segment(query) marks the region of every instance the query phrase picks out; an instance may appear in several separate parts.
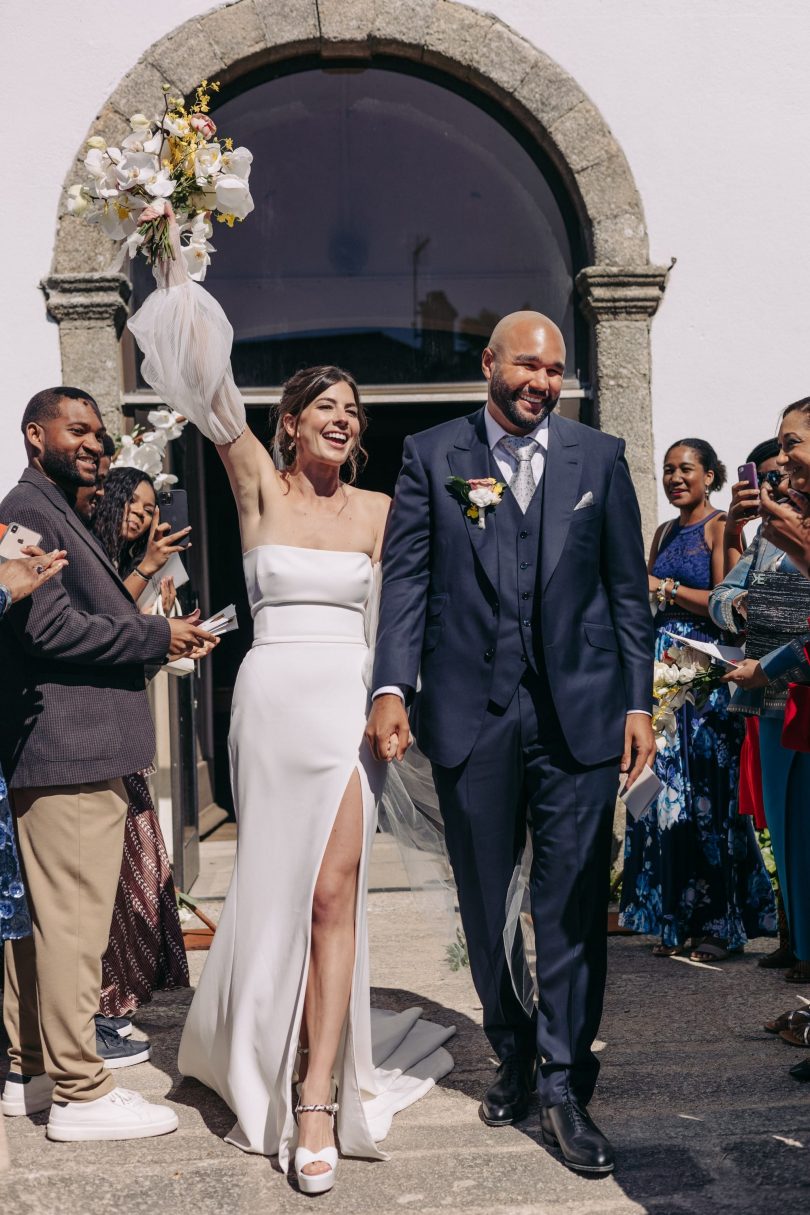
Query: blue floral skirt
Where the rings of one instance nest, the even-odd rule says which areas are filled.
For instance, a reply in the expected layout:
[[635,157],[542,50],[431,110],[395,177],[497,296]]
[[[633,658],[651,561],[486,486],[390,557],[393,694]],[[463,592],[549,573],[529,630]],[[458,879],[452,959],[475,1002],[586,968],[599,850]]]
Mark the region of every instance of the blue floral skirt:
[[12,815],[6,784],[0,772],[0,940],[17,939],[29,935],[32,930],[18,858]]
[[[658,798],[637,822],[627,821],[620,923],[634,932],[658,936],[666,947],[683,946],[690,937],[715,937],[727,941],[730,949],[741,947],[749,937],[775,935],[777,924],[773,890],[756,841],[751,817],[737,814],[739,759],[744,733],[743,719],[728,712],[729,690],[724,686],[716,690],[698,715],[689,703],[678,712],[677,740],[658,753],[654,769],[665,786]],[[669,621],[665,627],[686,638],[703,634],[691,621]],[[660,628],[655,645],[658,660],[672,642]]]

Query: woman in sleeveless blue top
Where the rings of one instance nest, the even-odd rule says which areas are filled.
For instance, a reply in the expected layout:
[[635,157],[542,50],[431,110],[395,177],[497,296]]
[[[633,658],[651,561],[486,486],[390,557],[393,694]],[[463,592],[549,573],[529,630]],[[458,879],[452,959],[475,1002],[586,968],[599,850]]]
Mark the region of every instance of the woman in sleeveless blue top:
[[[757,845],[750,818],[737,814],[739,756],[744,734],[743,721],[728,712],[729,690],[724,686],[715,690],[699,714],[689,703],[678,712],[675,741],[658,752],[655,768],[665,786],[656,801],[638,820],[627,824],[620,924],[636,932],[660,937],[653,953],[664,957],[681,951],[691,937],[695,960],[709,961],[741,949],[749,937],[773,934],[777,925],[772,888]],[[656,660],[674,643],[669,633],[688,639],[719,640],[720,632],[708,616],[708,595],[721,574],[722,514],[708,506],[708,492],[722,487],[725,472],[711,447],[699,440],[682,440],[665,454],[664,486],[670,501],[679,508],[680,518],[658,530],[653,546],[650,570],[651,593],[661,590],[664,600],[656,619]]]

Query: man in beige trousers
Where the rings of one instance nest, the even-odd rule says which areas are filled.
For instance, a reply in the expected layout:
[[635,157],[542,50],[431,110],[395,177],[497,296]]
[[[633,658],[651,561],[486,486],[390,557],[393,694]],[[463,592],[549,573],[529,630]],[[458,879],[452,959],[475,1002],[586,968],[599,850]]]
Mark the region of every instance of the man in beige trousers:
[[7,944],[4,1018],[9,1038],[11,1067],[0,1102],[4,1115],[29,1114],[50,1108],[47,1136],[59,1140],[139,1138],[167,1133],[178,1126],[175,1113],[115,1084],[97,1051],[95,1022],[101,983],[101,957],[106,949],[122,855],[127,804],[121,777],[150,766],[155,750],[154,730],[146,699],[144,664],[161,664],[167,657],[202,656],[216,642],[196,626],[196,617],[169,620],[140,614],[116,570],[74,510],[77,489],[95,483],[105,430],[95,400],[82,390],[61,387],[37,393],[25,410],[22,426],[29,462],[20,482],[0,504],[0,522],[15,522],[39,534],[44,548],[68,550],[71,564],[32,598],[11,607],[0,625],[0,665],[5,679],[0,712],[0,760],[9,787],[34,935]]

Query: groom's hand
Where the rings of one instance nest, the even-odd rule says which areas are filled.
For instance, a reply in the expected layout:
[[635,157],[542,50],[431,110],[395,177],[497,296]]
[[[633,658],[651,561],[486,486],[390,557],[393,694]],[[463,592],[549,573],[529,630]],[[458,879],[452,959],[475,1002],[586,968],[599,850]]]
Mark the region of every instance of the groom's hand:
[[629,789],[640,775],[645,765],[653,766],[656,753],[655,739],[651,719],[647,714],[636,712],[627,715],[626,720],[624,753],[621,760],[620,771],[629,775],[624,789]]
[[410,741],[409,719],[403,701],[398,695],[391,693],[384,693],[374,699],[367,723],[365,737],[375,758],[388,762],[395,758],[401,760],[407,751]]

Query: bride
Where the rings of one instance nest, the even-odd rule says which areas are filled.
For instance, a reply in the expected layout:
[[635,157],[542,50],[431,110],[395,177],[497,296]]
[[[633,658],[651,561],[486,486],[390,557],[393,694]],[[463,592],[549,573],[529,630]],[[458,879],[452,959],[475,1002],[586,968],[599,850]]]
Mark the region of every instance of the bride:
[[[366,907],[367,870],[386,765],[373,759],[363,740],[368,694],[364,679],[375,578],[390,501],[386,495],[359,490],[353,484],[367,421],[353,377],[335,367],[307,368],[287,381],[276,414],[276,462],[247,427],[245,409],[230,372],[231,328],[215,299],[187,276],[174,215],[166,208],[175,257],[155,265],[158,286],[129,324],[144,354],[143,375],[165,402],[192,420],[218,446],[238,507],[246,582],[255,626],[253,646],[242,663],[234,691],[229,747],[238,836],[236,863],[218,929],[181,1038],[179,1070],[213,1088],[238,1118],[227,1140],[246,1151],[276,1156],[286,1173],[293,1142],[298,1185],[306,1193],[326,1192],[334,1183],[337,1160],[335,1132],[343,1155],[385,1159],[378,1146],[395,1112],[417,1099],[453,1066],[442,1044],[454,1031],[419,1020],[419,1008],[395,1015],[370,1010]],[[149,208],[141,222],[160,214]]]

